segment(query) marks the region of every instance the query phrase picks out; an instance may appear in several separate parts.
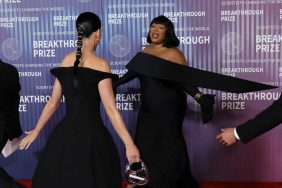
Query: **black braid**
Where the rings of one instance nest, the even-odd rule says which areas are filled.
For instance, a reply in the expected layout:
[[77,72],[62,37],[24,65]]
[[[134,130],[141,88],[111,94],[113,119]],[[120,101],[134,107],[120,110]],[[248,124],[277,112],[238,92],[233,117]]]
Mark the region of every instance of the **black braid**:
[[84,12],[79,15],[76,21],[76,27],[78,38],[77,43],[76,58],[74,64],[74,70],[73,75],[74,73],[73,80],[73,85],[75,90],[78,90],[79,85],[78,80],[78,69],[82,55],[83,55],[81,50],[83,45],[83,43],[82,39],[85,38],[89,38],[93,32],[95,32],[99,29],[101,28],[101,21],[99,17],[95,14],[91,12]]
[[84,35],[84,28],[85,27],[81,26],[77,29],[78,35],[77,46],[76,55],[76,59],[74,63],[74,74],[73,85],[75,89],[78,89],[78,85],[77,74],[78,65],[79,65],[82,54],[81,50],[83,43],[82,39]]

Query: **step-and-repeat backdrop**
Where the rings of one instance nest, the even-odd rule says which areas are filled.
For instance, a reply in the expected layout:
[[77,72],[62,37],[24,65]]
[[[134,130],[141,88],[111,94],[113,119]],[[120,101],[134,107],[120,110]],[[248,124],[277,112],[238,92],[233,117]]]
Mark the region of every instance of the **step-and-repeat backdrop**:
[[[0,56],[2,60],[15,66],[19,71],[20,79],[22,87],[19,111],[23,130],[29,130],[34,127],[45,104],[50,98],[54,79],[48,71],[52,68],[59,66],[64,55],[74,50],[76,46],[75,18],[82,12],[87,11],[95,12],[101,17],[103,36],[102,41],[97,51],[98,55],[106,59],[111,64],[112,72],[121,76],[126,73],[125,66],[132,57],[146,46],[146,38],[151,20],[158,15],[164,15],[170,18],[175,26],[176,33],[180,40],[180,48],[183,52],[187,60],[187,65],[206,70],[237,77],[244,78],[277,86],[281,86],[282,66],[281,62],[282,22],[282,0],[125,0],[0,0]],[[258,138],[246,145],[240,143],[228,149],[216,142],[216,136],[221,128],[234,126],[244,122],[268,106],[280,96],[280,89],[242,94],[237,94],[208,90],[200,88],[203,92],[216,94],[215,114],[214,118],[210,123],[203,125],[200,120],[199,106],[191,97],[187,96],[189,106],[185,118],[183,131],[187,144],[193,173],[198,180],[233,181],[281,181],[282,157],[282,128],[278,127]],[[31,179],[40,153],[49,135],[55,125],[64,116],[64,98],[62,104],[58,111],[45,127],[40,136],[32,146],[26,151],[19,151],[6,159],[1,156],[0,163],[11,175],[18,179]],[[132,135],[134,134],[136,119],[140,103],[140,95],[139,84],[136,79],[129,83],[120,87],[116,96],[117,107],[121,112]],[[123,145],[111,126],[103,109],[100,110],[106,125],[112,133],[120,153],[123,169],[126,162]]]

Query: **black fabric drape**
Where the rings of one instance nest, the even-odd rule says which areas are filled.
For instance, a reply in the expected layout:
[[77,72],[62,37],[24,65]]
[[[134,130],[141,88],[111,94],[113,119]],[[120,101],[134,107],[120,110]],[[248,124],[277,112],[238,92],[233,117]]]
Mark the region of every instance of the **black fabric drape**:
[[228,92],[237,93],[242,93],[256,91],[271,89],[277,88],[277,87],[256,82],[252,81],[220,74],[191,67],[174,63],[164,59],[148,54],[142,52],[138,52],[134,57],[126,66],[127,69],[144,75],[153,77],[161,79],[173,81],[197,87],[200,87]]

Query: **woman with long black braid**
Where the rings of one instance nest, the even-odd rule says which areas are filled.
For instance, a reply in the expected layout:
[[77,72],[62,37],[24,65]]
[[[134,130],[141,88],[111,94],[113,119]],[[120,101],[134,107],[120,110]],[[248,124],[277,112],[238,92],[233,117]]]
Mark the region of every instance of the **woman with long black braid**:
[[76,25],[78,36],[77,51],[69,54],[64,58],[61,67],[50,70],[56,78],[50,100],[46,105],[39,119],[35,128],[31,131],[27,132],[28,135],[23,139],[20,145],[20,149],[27,149],[32,142],[36,139],[44,126],[57,109],[60,103],[61,95],[65,96],[67,109],[66,114],[62,121],[55,127],[51,134],[39,160],[33,179],[33,188],[76,188],[80,187],[85,188],[117,188],[121,187],[121,180],[119,158],[118,152],[109,132],[103,124],[100,114],[100,102],[101,100],[113,126],[125,145],[127,158],[130,163],[139,162],[139,152],[132,140],[126,128],[119,112],[116,108],[114,95],[112,88],[112,81],[115,77],[110,71],[108,63],[94,54],[101,37],[101,22],[99,17],[95,13],[86,12],[79,15],[76,21]]

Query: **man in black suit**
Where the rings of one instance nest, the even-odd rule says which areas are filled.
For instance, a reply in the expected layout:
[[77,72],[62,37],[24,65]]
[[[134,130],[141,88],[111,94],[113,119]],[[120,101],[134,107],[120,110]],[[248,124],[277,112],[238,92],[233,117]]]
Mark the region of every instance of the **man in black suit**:
[[226,146],[229,146],[233,144],[238,140],[243,141],[241,142],[246,143],[248,142],[260,135],[277,126],[281,123],[282,123],[282,97],[280,94],[280,98],[267,108],[261,112],[252,119],[251,119],[235,128],[227,128],[220,130],[222,131],[221,133],[217,135],[217,140],[221,143]]
[[[16,139],[23,133],[20,126],[19,113],[18,109],[20,96],[19,95],[20,88],[19,77],[17,69],[13,66],[9,64],[5,63],[0,60],[0,151],[2,151],[6,144],[8,140],[13,141],[11,140]],[[0,167],[0,188],[23,188],[25,187],[15,182],[15,180],[5,172],[5,170]]]

